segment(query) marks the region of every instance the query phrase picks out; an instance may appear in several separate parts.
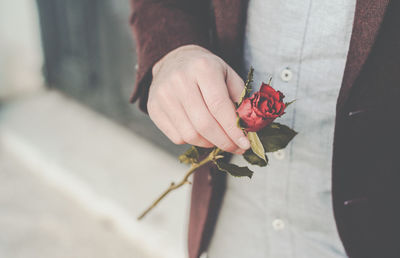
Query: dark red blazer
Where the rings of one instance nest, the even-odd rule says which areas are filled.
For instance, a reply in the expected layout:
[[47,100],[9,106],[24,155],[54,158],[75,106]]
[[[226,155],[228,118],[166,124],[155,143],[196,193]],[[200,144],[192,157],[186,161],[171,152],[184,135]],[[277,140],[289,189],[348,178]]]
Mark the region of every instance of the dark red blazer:
[[[336,117],[333,149],[332,176],[333,207],[338,231],[347,253],[351,257],[369,258],[400,257],[400,121],[400,0],[357,0],[354,24],[346,66],[336,108]],[[146,106],[149,86],[151,82],[151,68],[156,61],[173,49],[186,44],[195,44],[208,48],[221,57],[238,71],[242,68],[243,39],[246,16],[247,0],[131,0],[132,8],[131,25],[135,36],[139,63],[134,92],[131,98],[131,103],[139,99],[139,106],[143,112],[147,112]],[[222,173],[218,173],[212,164],[195,172],[192,191],[188,242],[189,258],[196,258],[206,250],[212,234],[225,188],[226,176]]]

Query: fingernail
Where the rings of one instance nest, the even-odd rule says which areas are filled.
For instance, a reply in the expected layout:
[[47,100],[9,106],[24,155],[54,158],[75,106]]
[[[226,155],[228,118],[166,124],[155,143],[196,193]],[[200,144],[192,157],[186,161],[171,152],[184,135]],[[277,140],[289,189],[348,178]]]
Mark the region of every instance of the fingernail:
[[238,139],[238,143],[239,147],[246,150],[246,149],[250,148],[250,144],[249,140],[245,137],[244,136]]

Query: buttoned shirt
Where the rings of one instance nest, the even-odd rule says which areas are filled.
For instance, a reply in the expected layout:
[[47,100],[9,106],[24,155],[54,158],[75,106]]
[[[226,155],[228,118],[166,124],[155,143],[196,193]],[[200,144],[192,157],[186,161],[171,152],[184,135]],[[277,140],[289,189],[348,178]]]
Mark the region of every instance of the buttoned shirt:
[[[332,258],[347,257],[338,235],[332,209],[331,182],[332,148],[336,102],[341,84],[348,51],[354,16],[355,0],[314,1],[309,0],[250,0],[248,10],[244,44],[244,67],[255,67],[253,91],[258,90],[262,81],[267,82],[272,75],[272,87],[285,93],[285,101],[296,100],[276,122],[283,123],[296,130],[298,134],[285,149],[272,153],[268,153],[269,163],[266,167],[251,166],[239,155],[234,155],[231,162],[243,166],[248,166],[255,172],[252,179],[228,177],[226,191],[212,239],[206,255],[210,258],[295,258]],[[247,71],[243,71],[242,76],[245,80]]]

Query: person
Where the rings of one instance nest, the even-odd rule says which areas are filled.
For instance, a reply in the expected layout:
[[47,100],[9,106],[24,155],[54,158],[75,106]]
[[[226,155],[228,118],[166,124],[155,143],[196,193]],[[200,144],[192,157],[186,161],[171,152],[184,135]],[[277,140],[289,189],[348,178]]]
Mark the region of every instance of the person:
[[194,175],[189,223],[188,249],[190,258],[283,257],[400,257],[398,234],[400,227],[400,167],[397,161],[400,126],[399,112],[400,84],[400,2],[392,0],[337,0],[333,1],[225,0],[167,0],[163,1],[143,0],[131,0],[132,6],[131,24],[136,41],[138,60],[138,71],[131,102],[139,101],[139,107],[173,143],[209,147],[216,146],[230,153],[231,162],[245,164],[240,155],[250,146],[242,131],[237,128],[234,102],[238,100],[244,85],[243,80],[250,65],[255,67],[255,87],[269,75],[273,75],[273,86],[284,93],[287,99],[297,99],[278,121],[292,126],[299,133],[285,149],[272,154],[267,167],[255,168],[254,177],[248,181],[227,177],[210,164],[199,169]]

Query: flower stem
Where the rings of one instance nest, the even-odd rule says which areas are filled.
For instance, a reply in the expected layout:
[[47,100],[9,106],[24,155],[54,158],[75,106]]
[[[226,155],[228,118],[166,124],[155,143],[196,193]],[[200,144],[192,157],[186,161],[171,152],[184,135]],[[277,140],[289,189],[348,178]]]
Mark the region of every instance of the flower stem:
[[193,163],[191,167],[187,172],[181,181],[177,184],[176,185],[173,181],[170,185],[149,207],[136,219],[140,220],[146,216],[146,214],[150,212],[162,199],[172,191],[177,189],[184,185],[186,183],[191,184],[191,183],[188,179],[190,175],[194,173],[196,169],[202,166],[211,161],[215,161],[216,160],[224,157],[223,155],[219,155],[222,151],[222,150],[218,148],[214,148],[209,154],[208,156],[201,161],[197,163]]

